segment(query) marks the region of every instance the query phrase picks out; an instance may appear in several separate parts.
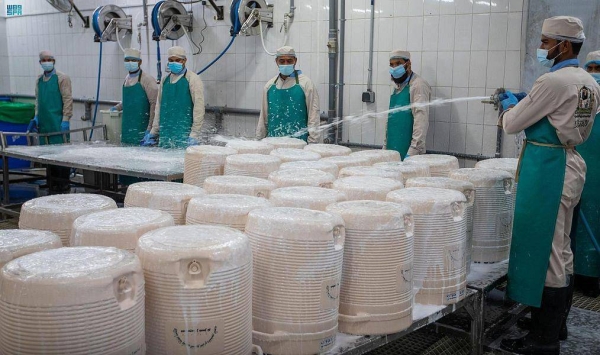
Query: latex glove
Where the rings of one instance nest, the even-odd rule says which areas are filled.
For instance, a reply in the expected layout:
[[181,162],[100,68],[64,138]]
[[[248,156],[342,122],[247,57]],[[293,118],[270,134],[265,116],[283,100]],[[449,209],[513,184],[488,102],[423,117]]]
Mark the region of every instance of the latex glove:
[[109,109],[111,110],[109,111],[114,112],[118,111],[118,110],[117,106],[114,106]]
[[518,104],[519,102],[518,100],[512,92],[508,91],[505,92],[506,97],[505,99],[501,101],[501,103],[503,110],[504,111]]
[[189,136],[187,143],[188,147],[191,146],[195,146],[200,144],[200,143],[197,139],[190,137]]
[[69,131],[70,129],[70,122],[68,121],[62,121],[61,124],[61,131]]
[[31,119],[27,129],[27,133],[37,133],[38,131],[39,121],[38,116],[36,116],[32,119]]
[[150,133],[150,131],[148,130],[146,130],[142,139],[139,144],[143,146],[144,142],[148,139],[149,139]]
[[141,144],[141,146],[148,147],[152,147],[157,145],[158,143],[158,135],[154,134],[148,134],[148,136],[146,136]]
[[[514,95],[517,99],[519,102],[524,99],[527,95],[527,93],[523,92],[519,92],[521,93],[515,93]],[[507,94],[506,93],[502,93],[498,95],[499,100],[502,101],[508,98]]]

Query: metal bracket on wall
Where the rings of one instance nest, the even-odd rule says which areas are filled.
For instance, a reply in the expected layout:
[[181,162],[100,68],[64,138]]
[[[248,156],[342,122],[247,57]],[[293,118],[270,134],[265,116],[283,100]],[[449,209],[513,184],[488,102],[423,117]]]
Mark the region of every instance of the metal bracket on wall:
[[216,20],[224,20],[224,6],[220,6],[216,4],[214,0],[206,0],[201,3],[205,6],[207,6],[207,3],[210,3],[210,5],[217,13],[217,15],[213,18]]

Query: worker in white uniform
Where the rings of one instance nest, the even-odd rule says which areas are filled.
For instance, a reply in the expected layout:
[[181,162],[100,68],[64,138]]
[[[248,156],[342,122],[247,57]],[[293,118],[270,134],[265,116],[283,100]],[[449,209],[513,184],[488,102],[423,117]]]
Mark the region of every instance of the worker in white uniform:
[[124,66],[128,73],[123,84],[122,91],[122,101],[111,109],[111,111],[123,111],[121,130],[121,143],[124,145],[139,145],[149,134],[154,119],[158,90],[158,86],[155,79],[149,74],[141,69],[142,62],[141,53],[138,49],[129,48],[124,50]]
[[147,146],[156,145],[158,139],[158,146],[164,148],[183,148],[200,144],[201,132],[205,114],[204,93],[203,83],[197,74],[186,68],[187,56],[184,48],[176,46],[168,49],[168,68],[170,72],[161,82],[159,89],[154,119],[150,133],[142,145]]
[[503,349],[522,354],[560,354],[559,338],[567,336],[566,317],[570,299],[570,282],[573,272],[573,257],[570,246],[570,232],[574,209],[580,199],[586,175],[586,164],[574,147],[586,141],[592,129],[600,100],[600,88],[591,75],[579,67],[578,55],[585,37],[581,20],[566,16],[557,16],[545,20],[542,27],[541,44],[537,52],[538,62],[550,68],[550,72],[539,77],[529,94],[519,102],[512,93],[507,92],[507,98],[502,101],[502,111],[499,122],[507,134],[514,134],[524,130],[527,138],[522,150],[517,176],[519,187],[516,203],[508,275],[507,297],[532,307],[531,331],[526,336],[515,339],[503,339],[502,344]]
[[[414,106],[409,110],[393,111],[389,114],[386,128],[385,149],[394,150],[399,152],[403,160],[408,156],[426,154],[426,139],[429,122],[429,106]],[[426,103],[430,102],[431,89],[428,83],[411,69],[410,51],[395,50],[390,53],[389,68],[391,79],[395,86],[390,98],[390,110],[400,107],[421,103]]]
[[261,110],[256,131],[256,138],[289,136],[302,139],[310,143],[319,143],[320,135],[319,129],[320,119],[319,97],[316,87],[309,78],[296,68],[297,58],[295,50],[289,46],[278,48],[275,61],[279,69],[279,74],[270,80],[264,87]]

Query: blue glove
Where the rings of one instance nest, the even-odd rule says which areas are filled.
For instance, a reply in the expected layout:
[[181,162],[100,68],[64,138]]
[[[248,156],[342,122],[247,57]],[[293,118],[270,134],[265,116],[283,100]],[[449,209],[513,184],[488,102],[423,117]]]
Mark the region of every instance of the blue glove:
[[29,133],[37,133],[38,131],[38,127],[39,123],[38,116],[36,116],[32,119],[31,119],[27,129],[28,134]]
[[112,112],[114,112],[118,111],[117,106],[114,106],[110,108],[111,113]]
[[[527,93],[523,92],[519,92],[521,93],[515,93],[514,96],[516,97],[519,102],[524,99],[527,95]],[[500,93],[498,97],[500,101],[507,99],[508,97],[506,93]]]
[[511,106],[514,106],[518,104],[519,102],[518,100],[512,92],[508,91],[505,92],[506,97],[505,99],[501,101],[501,104],[504,112],[505,111]]
[[69,131],[70,129],[70,122],[68,121],[62,121],[61,124],[61,131]]
[[139,144],[143,146],[144,142],[148,139],[149,139],[150,133],[150,131],[148,130],[146,130],[142,139]]
[[152,147],[157,145],[158,144],[157,139],[158,141],[158,135],[154,134],[148,134],[148,136],[146,136],[141,144],[141,146],[148,147]]
[[194,138],[190,137],[189,136],[187,143],[188,147],[191,146],[195,146],[200,144],[198,140]]

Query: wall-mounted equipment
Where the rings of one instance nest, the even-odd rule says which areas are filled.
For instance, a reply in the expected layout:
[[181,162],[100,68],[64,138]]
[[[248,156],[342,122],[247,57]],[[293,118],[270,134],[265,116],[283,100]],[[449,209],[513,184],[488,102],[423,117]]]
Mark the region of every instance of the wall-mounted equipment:
[[72,19],[73,13],[73,9],[83,22],[83,28],[90,28],[90,20],[89,16],[83,16],[83,15],[73,2],[73,0],[47,0],[48,3],[56,9],[61,12],[68,13],[68,23],[70,28],[74,27],[73,26]]
[[182,4],[176,1],[170,0],[166,0],[157,2],[152,11],[152,23],[154,31],[153,38],[156,41],[168,39],[172,40],[176,40],[180,38],[188,32],[192,32],[193,28],[193,18],[192,14],[188,12]]
[[93,13],[92,18],[92,26],[95,33],[94,42],[119,41],[119,38],[132,33],[132,19],[126,15],[124,11],[119,7],[115,5],[107,5],[98,7]]
[[[240,27],[240,34],[248,36],[260,35],[263,26],[268,27],[273,27],[273,6],[268,6],[265,0],[232,0],[231,10],[232,14],[236,11]],[[234,21],[232,15],[232,23],[235,27]]]

